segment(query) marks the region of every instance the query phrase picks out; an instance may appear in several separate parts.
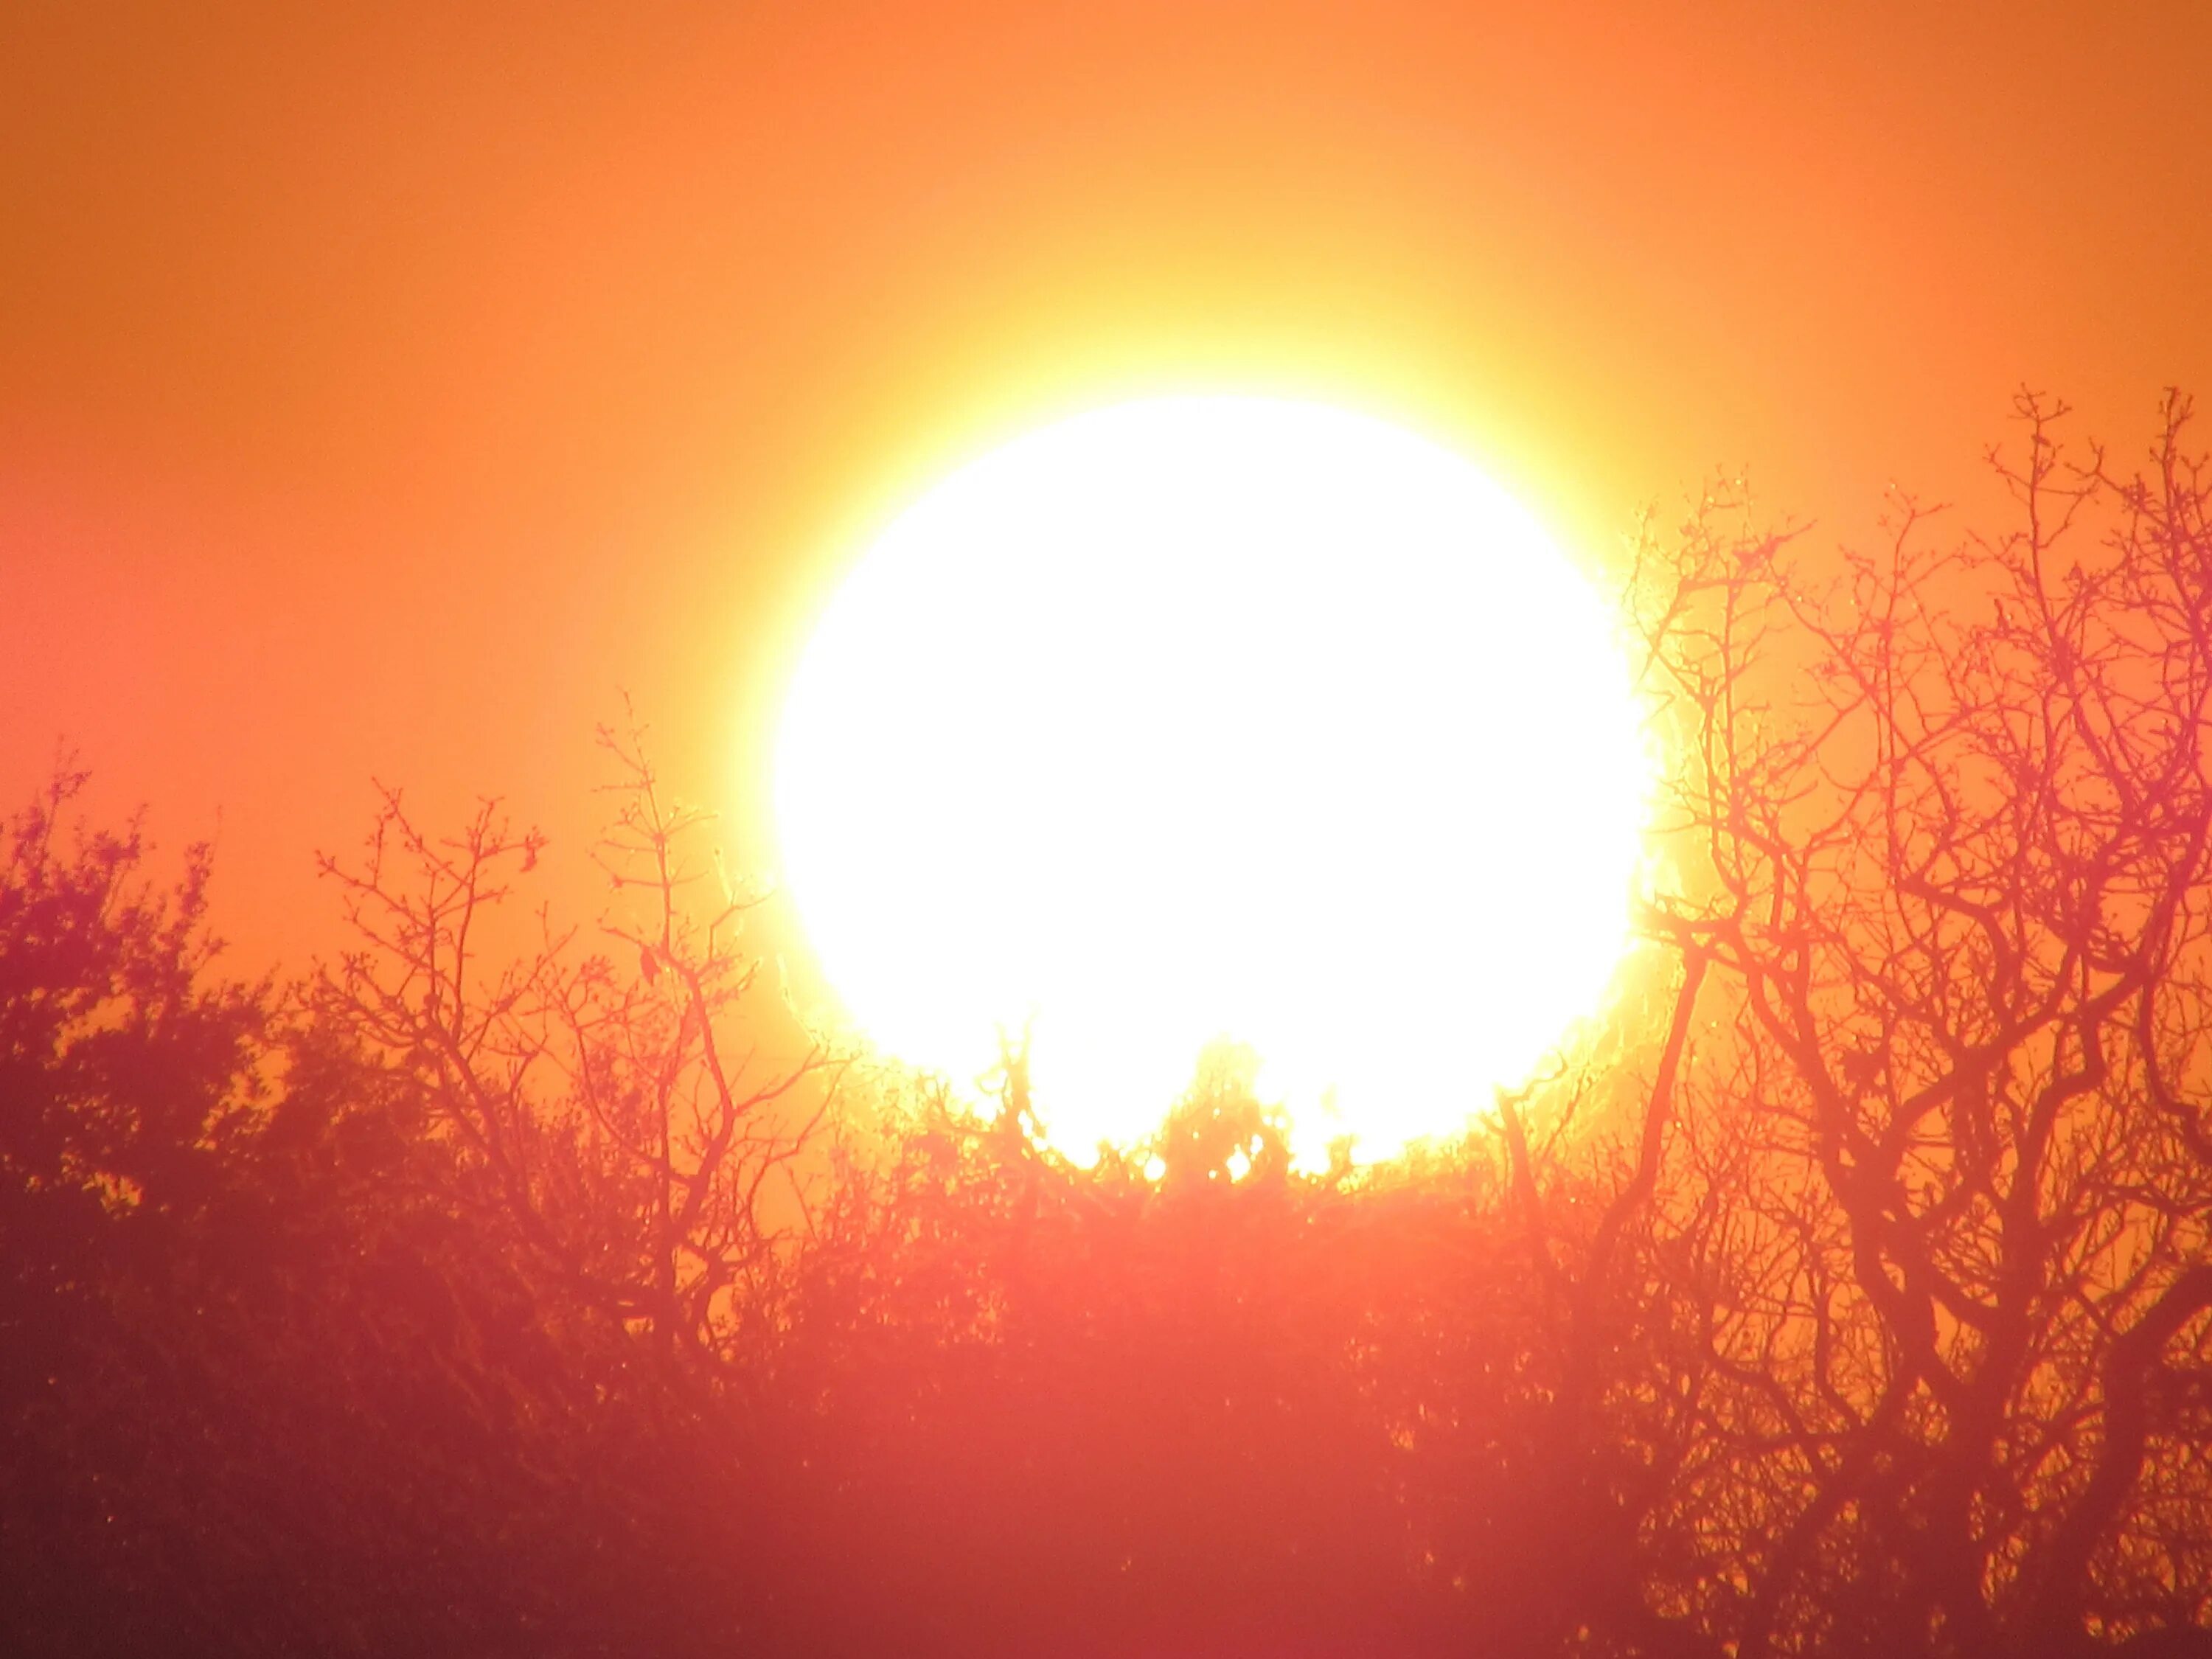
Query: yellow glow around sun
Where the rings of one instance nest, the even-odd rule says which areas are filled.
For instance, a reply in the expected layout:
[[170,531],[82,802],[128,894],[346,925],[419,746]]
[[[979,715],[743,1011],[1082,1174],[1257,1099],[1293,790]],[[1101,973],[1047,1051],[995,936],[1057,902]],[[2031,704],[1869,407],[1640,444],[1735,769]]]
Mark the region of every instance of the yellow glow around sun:
[[1529,516],[1473,465],[1402,428],[1330,407],[1257,398],[1190,396],[1128,404],[1068,420],[1010,443],[948,478],[899,517],[851,574],[819,623],[790,690],[780,734],[776,801],[786,878],[827,976],[880,1048],[968,1085],[995,1064],[1000,1033],[1030,1024],[1035,1096],[1054,1144],[1078,1159],[1150,1133],[1216,1036],[1250,1043],[1263,1057],[1262,1091],[1289,1107],[1299,1163],[1315,1168],[1346,1133],[1362,1160],[1394,1156],[1411,1138],[1458,1132],[1501,1083],[1518,1082],[1601,997],[1622,950],[1648,781],[1639,720],[1607,609]]

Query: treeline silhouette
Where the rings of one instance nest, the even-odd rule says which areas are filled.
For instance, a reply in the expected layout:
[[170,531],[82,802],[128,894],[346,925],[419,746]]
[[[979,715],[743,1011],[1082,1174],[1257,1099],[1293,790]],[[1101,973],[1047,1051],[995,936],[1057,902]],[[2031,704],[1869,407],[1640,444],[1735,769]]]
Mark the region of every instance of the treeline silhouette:
[[749,901],[725,889],[630,732],[605,737],[617,779],[607,916],[577,931],[527,907],[541,842],[489,807],[441,837],[388,793],[361,853],[325,861],[356,944],[301,984],[229,981],[209,943],[204,853],[164,891],[148,883],[139,831],[82,828],[69,770],[8,825],[0,891],[0,1651],[40,1654],[2008,1655],[2203,1652],[2212,1613],[2212,489],[2172,398],[2146,471],[2066,461],[2047,403],[2025,398],[2014,530],[1958,538],[1902,501],[1881,554],[1816,559],[1714,491],[1677,527],[1647,526],[1630,611],[1669,755],[1640,968],[1653,989],[1577,1056],[1443,1145],[1382,1169],[1295,1172],[1248,1053],[1212,1050],[1153,1142],[1079,1169],[1042,1142],[1017,1049],[985,1109],[825,1046],[764,1066],[770,994],[738,937]]

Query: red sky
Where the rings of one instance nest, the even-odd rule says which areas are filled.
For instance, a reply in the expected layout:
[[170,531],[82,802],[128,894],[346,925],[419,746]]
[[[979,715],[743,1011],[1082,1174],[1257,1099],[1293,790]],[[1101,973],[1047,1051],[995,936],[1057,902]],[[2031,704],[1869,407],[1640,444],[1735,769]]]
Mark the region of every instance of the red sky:
[[951,461],[1048,416],[1128,392],[1200,385],[1292,392],[1356,403],[1458,442],[1593,557],[1605,556],[1641,501],[1671,501],[1717,464],[1750,464],[1765,500],[1839,535],[1865,526],[1888,478],[1973,499],[1977,458],[2023,380],[2065,393],[2089,428],[2136,448],[2168,382],[2212,391],[2212,7],[2153,5],[1043,4],[146,6],[15,0],[0,23],[0,786],[23,799],[64,733],[100,772],[104,808],[148,800],[162,840],[218,834],[222,917],[247,962],[326,944],[331,906],[310,859],[366,827],[371,775],[410,785],[434,817],[496,792],[574,847],[593,812],[592,726],[635,692],[679,787],[725,810],[736,862],[771,861],[760,801],[775,696],[809,608],[883,514]]

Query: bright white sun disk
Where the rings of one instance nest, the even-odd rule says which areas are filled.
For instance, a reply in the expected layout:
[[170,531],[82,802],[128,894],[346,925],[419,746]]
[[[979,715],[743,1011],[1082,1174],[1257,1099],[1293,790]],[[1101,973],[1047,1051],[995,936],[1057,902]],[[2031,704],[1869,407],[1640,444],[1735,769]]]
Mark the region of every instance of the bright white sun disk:
[[1178,398],[1126,404],[1066,421],[1009,444],[953,475],[900,516],[849,575],[817,629],[790,691],[779,740],[777,800],[785,873],[829,980],[882,1048],[968,1083],[994,1065],[1000,1033],[1033,1024],[1032,1081],[1052,1139],[1073,1157],[1148,1133],[1216,1036],[1252,1044],[1309,1167],[1347,1132],[1364,1159],[1461,1127],[1498,1084],[1518,1081],[1599,999],[1620,954],[1649,774],[1635,703],[1606,607],[1528,514],[1470,464],[1400,428],[1328,407],[1249,398]]

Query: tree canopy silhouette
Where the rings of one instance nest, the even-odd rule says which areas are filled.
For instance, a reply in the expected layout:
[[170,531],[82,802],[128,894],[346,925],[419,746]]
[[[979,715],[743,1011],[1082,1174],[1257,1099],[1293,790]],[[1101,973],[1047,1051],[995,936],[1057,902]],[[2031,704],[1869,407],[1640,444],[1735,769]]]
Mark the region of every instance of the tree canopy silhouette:
[[2212,1609],[2212,1127],[2204,1118],[2212,1024],[2212,485],[2175,398],[2142,469],[2062,451],[2057,404],[2024,397],[2021,444],[1992,454],[2018,521],[1978,537],[1901,498],[1879,552],[1820,556],[1716,489],[1677,526],[1645,526],[1628,614],[1670,766],[1641,921],[1650,1004],[1443,1145],[1382,1168],[1296,1171],[1250,1053],[1212,1049],[1152,1140],[1077,1166],[1042,1141],[1018,1049],[986,1104],[791,1031],[739,930],[746,913],[629,730],[605,737],[615,778],[605,915],[580,927],[528,904],[543,842],[491,805],[442,836],[387,791],[361,852],[324,863],[356,942],[296,985],[228,981],[206,928],[206,854],[156,891],[138,831],[72,831],[72,770],[8,825],[0,890],[0,1647],[24,1653],[1139,1653],[2051,1656],[2203,1644]]

